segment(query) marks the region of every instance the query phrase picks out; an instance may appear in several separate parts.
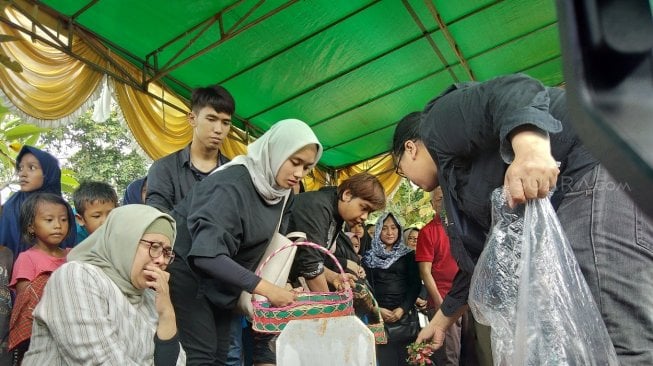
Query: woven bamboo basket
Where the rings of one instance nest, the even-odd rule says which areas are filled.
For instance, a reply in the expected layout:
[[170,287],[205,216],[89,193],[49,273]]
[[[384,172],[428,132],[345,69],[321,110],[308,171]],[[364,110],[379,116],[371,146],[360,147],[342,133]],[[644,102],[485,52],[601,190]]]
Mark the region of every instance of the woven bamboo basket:
[[[275,307],[267,300],[257,300],[253,297],[252,302],[253,306],[252,327],[255,331],[263,333],[280,333],[291,320],[323,318],[355,315],[354,314],[352,289],[346,289],[342,291],[328,292],[300,292],[293,303],[284,307]],[[309,242],[294,242],[281,247],[267,258],[256,273],[260,275],[260,270],[266,265],[271,258],[281,251],[294,246],[307,246],[323,252],[335,262],[342,277],[343,284],[347,281],[344,270],[332,253],[320,245]]]

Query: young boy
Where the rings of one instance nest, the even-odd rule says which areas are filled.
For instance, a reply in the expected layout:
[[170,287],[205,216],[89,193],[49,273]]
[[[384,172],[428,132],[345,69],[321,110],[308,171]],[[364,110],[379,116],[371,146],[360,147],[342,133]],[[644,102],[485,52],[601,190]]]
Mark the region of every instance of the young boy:
[[118,206],[118,200],[116,192],[109,184],[102,182],[89,181],[87,182],[82,182],[73,195],[73,200],[76,212],[77,230],[77,242],[79,243],[95,231],[100,226],[104,223],[110,211]]

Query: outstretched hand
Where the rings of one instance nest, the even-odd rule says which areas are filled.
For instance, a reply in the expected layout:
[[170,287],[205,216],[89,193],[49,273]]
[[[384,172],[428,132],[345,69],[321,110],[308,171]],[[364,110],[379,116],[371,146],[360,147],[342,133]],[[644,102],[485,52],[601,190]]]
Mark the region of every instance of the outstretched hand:
[[355,287],[355,283],[357,279],[358,278],[354,275],[350,273],[345,273],[345,277],[346,281],[343,281],[343,279],[342,275],[337,275],[336,277],[332,277],[332,281],[331,283],[338,291],[342,291],[346,289],[350,289]]
[[443,329],[432,323],[430,323],[421,330],[415,342],[416,343],[433,343],[433,350],[437,350],[444,344],[446,329]]
[[282,307],[290,305],[296,299],[297,293],[291,290],[281,287],[277,286],[269,281],[262,279],[259,283],[254,290],[254,293],[266,297],[274,307]]

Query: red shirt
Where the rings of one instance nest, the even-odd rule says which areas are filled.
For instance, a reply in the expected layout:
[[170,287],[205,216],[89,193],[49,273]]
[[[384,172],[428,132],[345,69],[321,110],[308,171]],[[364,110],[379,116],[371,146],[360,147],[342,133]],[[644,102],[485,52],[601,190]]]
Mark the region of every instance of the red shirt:
[[[444,298],[451,288],[453,280],[458,270],[457,264],[450,251],[450,245],[448,237],[442,224],[439,216],[437,216],[426,225],[419,232],[415,258],[417,262],[431,262],[432,266],[431,273],[435,281],[439,293]],[[433,303],[429,297],[429,303]]]

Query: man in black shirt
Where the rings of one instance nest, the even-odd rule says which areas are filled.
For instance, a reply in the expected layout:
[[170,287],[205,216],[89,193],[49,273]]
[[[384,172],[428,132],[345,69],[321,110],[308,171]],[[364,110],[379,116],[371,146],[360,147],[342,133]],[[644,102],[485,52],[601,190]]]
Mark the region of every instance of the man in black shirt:
[[433,320],[420,337],[444,337],[443,331],[466,309],[470,280],[491,224],[490,194],[495,188],[505,185],[511,207],[536,198],[544,198],[555,188],[551,200],[601,314],[622,365],[653,365],[653,359],[653,270],[653,223],[643,215],[625,192],[629,188],[627,183],[614,181],[609,174],[585,148],[573,129],[567,109],[564,89],[546,87],[536,80],[524,75],[509,75],[484,82],[456,84],[427,104],[423,113],[411,114],[400,121],[394,133],[393,148],[397,172],[429,192],[441,183],[450,224],[447,228],[450,239],[452,255],[456,258],[460,270],[454,279],[453,285]]
[[[338,235],[342,230],[345,222],[351,226],[362,223],[366,220],[369,213],[385,207],[385,194],[382,186],[377,178],[368,173],[359,173],[345,180],[337,187],[324,187],[318,191],[307,192],[300,194],[296,197],[289,223],[288,232],[297,231],[305,232],[308,240],[331,250],[335,250],[334,246]],[[291,277],[300,276],[304,277],[311,290],[320,292],[329,291],[328,284],[335,286],[339,279],[339,274],[324,266],[325,256],[320,252],[311,248],[299,247],[293,265],[293,269]]]
[[196,182],[200,181],[220,166],[229,161],[220,151],[220,147],[229,134],[232,116],[235,111],[235,101],[229,92],[221,86],[216,85],[194,89],[191,100],[191,111],[188,115],[188,119],[193,131],[192,141],[187,147],[164,157],[154,162],[148,173],[147,180],[148,184],[145,203],[167,213],[172,210],[176,204],[181,201]]

